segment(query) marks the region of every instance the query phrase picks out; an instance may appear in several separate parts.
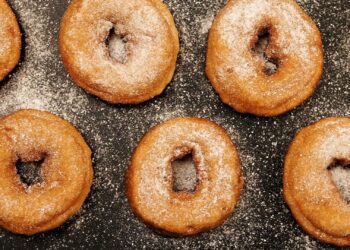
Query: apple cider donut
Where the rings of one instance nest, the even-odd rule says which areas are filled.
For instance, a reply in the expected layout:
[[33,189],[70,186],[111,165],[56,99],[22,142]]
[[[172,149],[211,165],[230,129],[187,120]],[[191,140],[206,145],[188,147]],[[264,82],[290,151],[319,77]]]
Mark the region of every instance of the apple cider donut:
[[208,77],[224,103],[228,104],[238,112],[249,113],[260,116],[275,116],[290,110],[299,105],[313,94],[321,77],[323,69],[323,52],[320,32],[312,20],[294,0],[231,0],[216,17],[209,34],[206,71]]
[[350,205],[344,198],[347,196],[342,196],[342,187],[337,188],[335,179],[330,172],[332,168],[337,167],[345,168],[350,167],[350,118],[327,118],[301,130],[291,144],[286,157],[284,167],[284,194],[285,200],[289,206],[294,217],[304,230],[314,237],[322,241],[340,246],[350,246]]
[[[239,156],[235,146],[224,129],[214,123],[204,119],[196,118],[176,118],[163,123],[151,129],[143,138],[133,153],[126,177],[126,187],[128,200],[134,212],[142,221],[161,232],[168,234],[186,236],[193,235],[218,226],[232,213],[239,198],[243,183],[243,178],[241,173]],[[197,175],[197,185],[193,192],[183,191],[175,191],[173,187],[174,179],[172,168],[172,162],[192,153],[193,160]]]
[[[179,42],[177,30],[172,16],[165,4],[160,0],[73,0],[66,11],[62,21],[59,36],[59,46],[62,59],[65,67],[74,81],[82,88],[108,102],[115,104],[134,104],[146,101],[162,93],[165,88],[171,80],[175,70],[177,56],[179,49]],[[110,34],[114,36],[109,39]]]
[[19,26],[15,15],[5,0],[0,0],[0,81],[4,79],[14,68],[18,63],[20,58],[21,46],[21,35]]
[[[91,151],[80,134],[71,124],[52,114],[45,112],[33,110],[20,110],[0,120],[0,225],[10,231],[20,234],[31,235],[58,227],[78,211],[89,193],[92,182],[93,172],[91,158]],[[21,181],[16,166],[18,161],[29,163],[42,161],[40,168],[42,179],[40,183],[29,185]]]

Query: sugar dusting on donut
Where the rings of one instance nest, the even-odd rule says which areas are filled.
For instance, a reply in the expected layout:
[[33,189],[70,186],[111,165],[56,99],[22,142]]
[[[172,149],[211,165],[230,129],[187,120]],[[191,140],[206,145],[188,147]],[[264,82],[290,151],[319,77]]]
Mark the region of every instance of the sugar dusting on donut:
[[1,56],[3,56],[7,51],[10,48],[11,44],[10,40],[6,37],[7,35],[4,30],[6,26],[7,26],[9,21],[8,17],[4,15],[4,14],[0,12],[0,59],[1,61]]
[[347,159],[350,155],[350,154],[346,154],[347,149],[349,149],[349,141],[350,139],[349,128],[338,128],[332,135],[328,135],[328,137],[321,140],[317,155],[321,159],[327,159],[327,155],[332,155],[334,159],[330,166],[328,166],[328,169],[331,174],[331,178],[334,182],[345,200],[350,199],[350,179],[346,180],[350,175],[350,169],[346,165],[341,163],[340,159]]
[[349,215],[349,181],[350,173],[349,169],[350,153],[349,149],[350,131],[350,121],[348,117],[334,117],[321,120],[316,123],[303,129],[298,133],[290,147],[286,157],[284,175],[284,196],[287,203],[292,211],[294,216],[305,231],[316,238],[322,241],[339,246],[349,246],[349,241],[348,237],[349,229],[349,225],[347,219]]
[[[136,186],[128,186],[128,197],[139,215],[146,220],[150,220],[164,230],[174,223],[179,224],[177,231],[172,232],[186,235],[192,232],[186,230],[186,225],[193,225],[193,229],[203,231],[202,223],[206,221],[213,226],[217,226],[227,215],[231,213],[239,195],[241,187],[241,180],[240,167],[237,163],[238,155],[223,131],[215,125],[207,121],[188,118],[171,120],[161,124],[149,132],[145,137],[149,144],[141,141],[135,152],[130,165],[131,173],[128,180]],[[185,200],[176,198],[171,181],[171,170],[169,166],[173,157],[179,157],[189,152],[192,151],[197,171],[197,176],[200,188]],[[192,207],[191,211],[186,212],[190,203]],[[175,222],[176,216],[180,216],[181,220]]]
[[18,22],[11,8],[8,4],[6,0],[1,0],[0,3],[0,81],[4,80],[8,75],[15,67],[18,63],[20,58],[21,52],[21,33],[18,26]]
[[[157,79],[161,79],[160,74],[164,74],[174,59],[172,48],[173,44],[173,36],[165,19],[158,9],[153,6],[150,2],[146,1],[139,2],[134,0],[126,2],[118,0],[113,1],[109,0],[97,5],[94,1],[86,0],[73,15],[70,19],[69,24],[70,30],[65,33],[64,40],[71,41],[64,44],[66,50],[71,51],[83,51],[79,53],[71,53],[73,65],[81,74],[92,80],[88,85],[90,88],[99,89],[103,92],[116,93],[123,96],[128,92],[130,96],[137,96],[150,87]],[[117,31],[125,34],[124,40],[124,44],[117,40],[112,41],[115,49],[109,50],[104,43],[105,35],[109,33],[113,25]],[[78,34],[89,40],[89,46],[81,47],[82,42],[77,39]],[[119,63],[115,60],[111,60],[109,52],[118,57],[125,57],[125,63]],[[127,47],[127,55],[120,55],[120,45]],[[101,9],[106,12],[101,16]],[[81,30],[81,25],[85,25],[83,30]],[[107,17],[111,17],[110,21]]]
[[259,0],[257,1],[236,1],[233,11],[223,17],[219,24],[218,30],[220,35],[232,50],[237,52],[230,55],[232,62],[240,62],[239,64],[233,63],[232,66],[237,74],[244,78],[250,78],[255,76],[256,70],[253,61],[247,59],[246,55],[242,54],[249,47],[251,37],[257,26],[264,18],[273,18],[280,19],[280,23],[276,27],[280,33],[277,42],[281,49],[278,53],[287,55],[292,54],[298,57],[304,66],[305,64],[304,73],[310,72],[309,66],[313,53],[317,53],[317,49],[313,48],[309,51],[305,44],[312,41],[312,31],[309,26],[292,4],[287,1],[282,1],[278,2],[271,0]]
[[[316,157],[318,162],[314,161],[310,164],[320,164],[323,162],[329,162],[330,166],[323,166],[329,170],[329,180],[324,180],[322,181],[328,185],[333,181],[341,196],[346,202],[350,202],[350,170],[347,166],[343,165],[339,159],[345,159],[350,156],[346,152],[349,147],[349,129],[345,127],[340,127],[335,130],[334,128],[332,133],[330,133],[323,137],[319,137],[317,143],[317,151],[305,152],[305,155],[309,155],[309,157]],[[311,171],[307,173],[308,178],[303,178],[302,185],[295,186],[297,191],[301,194],[307,191],[319,194],[317,196],[309,197],[309,199],[315,202],[324,202],[325,199],[331,199],[333,190],[329,189],[320,191],[319,187],[320,179],[321,178],[319,172]],[[332,126],[336,126],[336,121]]]

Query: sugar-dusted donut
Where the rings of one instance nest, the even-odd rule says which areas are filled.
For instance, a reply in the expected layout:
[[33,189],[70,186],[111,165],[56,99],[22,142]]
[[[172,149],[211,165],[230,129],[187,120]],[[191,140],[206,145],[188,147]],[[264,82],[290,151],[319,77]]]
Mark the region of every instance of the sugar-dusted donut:
[[[176,118],[163,123],[151,129],[143,138],[133,153],[126,177],[126,187],[128,200],[134,212],[142,221],[161,232],[168,234],[186,236],[193,235],[220,225],[233,211],[239,197],[243,184],[239,157],[235,147],[225,130],[214,123],[204,119],[196,118]],[[193,192],[181,191],[174,191],[173,186],[174,181],[172,167],[172,162],[190,153],[192,154],[197,176],[197,185]]]
[[[175,70],[177,56],[179,49],[179,42],[178,35],[173,18],[167,7],[159,0],[73,0],[64,15],[61,25],[59,36],[59,47],[63,62],[73,80],[81,87],[104,100],[114,104],[131,104],[138,103],[148,100],[161,93],[171,80]],[[114,32],[122,41],[116,39],[109,41],[115,44],[114,50],[110,52],[106,44],[110,32]],[[120,52],[117,48],[124,49],[125,53]]]
[[4,79],[14,68],[18,63],[20,58],[21,46],[21,35],[19,26],[15,15],[8,4],[5,0],[0,0],[0,81]]
[[[30,235],[56,228],[64,222],[79,210],[88,194],[92,183],[93,172],[91,158],[91,151],[80,134],[71,124],[52,114],[45,112],[33,110],[21,110],[1,119],[0,124],[0,225],[10,231],[20,234]],[[16,169],[16,164],[19,160],[23,162],[31,162],[43,160],[41,167],[42,182],[28,185],[21,181]]]
[[[273,116],[281,114],[296,107],[313,94],[321,77],[323,69],[323,52],[320,32],[312,20],[298,5],[294,0],[231,0],[216,17],[209,33],[206,72],[212,84],[224,102],[239,112],[254,114],[260,116]],[[265,36],[265,44],[261,44],[260,48],[256,48],[257,42]],[[277,72],[272,68],[277,66]]]
[[342,196],[335,183],[329,170],[336,165],[341,165],[344,167],[350,167],[350,118],[327,118],[301,130],[291,144],[285,159],[284,170],[284,194],[285,200],[289,206],[295,218],[304,230],[314,237],[322,241],[340,246],[350,246],[350,206]]

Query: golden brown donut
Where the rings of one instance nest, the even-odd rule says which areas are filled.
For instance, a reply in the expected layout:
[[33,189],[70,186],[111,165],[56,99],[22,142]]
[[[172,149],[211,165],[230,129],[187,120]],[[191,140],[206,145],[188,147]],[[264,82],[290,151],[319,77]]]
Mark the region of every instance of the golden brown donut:
[[[147,224],[163,233],[184,236],[190,236],[218,226],[232,213],[239,198],[243,183],[243,178],[241,173],[239,156],[234,145],[224,129],[214,123],[204,119],[196,118],[177,118],[165,122],[151,129],[143,138],[133,153],[126,177],[126,187],[128,200],[133,210],[138,217]],[[197,173],[198,183],[194,192],[177,192],[173,190],[173,174],[171,165],[173,161],[183,157],[191,152]]]
[[[313,94],[321,77],[323,69],[323,52],[320,32],[312,20],[298,5],[294,0],[231,0],[216,17],[209,34],[206,71],[207,75],[223,102],[227,104],[239,112],[252,114],[260,116],[275,116],[290,110],[297,106]],[[269,33],[270,37],[263,56],[259,56],[254,50],[256,44],[263,33]],[[277,72],[271,74],[266,72],[266,65],[272,61],[278,65]]]
[[[92,183],[93,172],[91,158],[91,151],[78,131],[68,122],[50,113],[36,110],[21,110],[1,119],[0,124],[0,225],[10,231],[20,234],[31,235],[58,227],[79,210],[88,194]],[[22,183],[15,167],[17,161],[28,162],[38,161],[44,159],[40,169],[44,181],[29,186]]]
[[[59,47],[63,62],[73,80],[81,87],[104,100],[114,104],[133,104],[143,102],[161,94],[171,80],[175,70],[177,56],[179,49],[179,42],[177,30],[172,16],[167,7],[159,0],[73,0],[66,11],[62,20],[59,36]],[[125,41],[126,58],[118,60],[112,57],[105,43],[110,33],[113,29],[116,34]]]
[[18,63],[20,58],[21,46],[21,35],[18,23],[15,15],[5,0],[0,0],[0,81],[4,79],[14,68]]
[[301,130],[291,144],[285,159],[284,170],[284,197],[292,212],[295,218],[304,230],[314,237],[322,241],[340,246],[350,246],[350,205],[342,198],[341,194],[331,176],[329,169],[337,163],[350,164],[350,118],[327,118]]

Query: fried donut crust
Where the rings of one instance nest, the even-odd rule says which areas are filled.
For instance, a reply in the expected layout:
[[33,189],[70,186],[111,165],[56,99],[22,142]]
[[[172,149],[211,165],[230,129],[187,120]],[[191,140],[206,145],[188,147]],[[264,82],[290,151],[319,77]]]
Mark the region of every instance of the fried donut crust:
[[[128,201],[135,214],[145,223],[163,234],[178,236],[190,236],[216,227],[221,224],[231,215],[238,200],[243,186],[243,178],[241,173],[239,156],[235,146],[225,130],[216,124],[207,120],[198,118],[177,118],[165,122],[152,128],[142,139],[133,153],[126,176],[126,188]],[[197,173],[198,183],[194,192],[174,192],[172,186],[173,180],[171,162],[182,157],[191,152]]]
[[0,81],[4,79],[15,67],[18,63],[20,59],[21,49],[21,34],[19,26],[16,17],[11,8],[5,0],[0,0]]
[[[294,108],[302,103],[313,94],[319,83],[323,70],[323,52],[321,35],[317,27],[311,19],[294,0],[231,0],[220,12],[216,17],[209,33],[207,56],[206,73],[211,83],[223,102],[227,104],[239,112],[253,114],[259,116],[274,116],[282,114]],[[277,62],[277,71],[271,75],[264,72],[266,60],[254,53],[253,49],[262,31],[268,31],[270,35],[269,42],[264,54],[269,58]]]
[[303,129],[299,132],[291,144],[285,159],[283,182],[284,199],[289,206],[293,215],[301,227],[308,233],[317,239],[321,241],[339,246],[350,246],[350,224],[349,220],[350,212],[350,206],[342,197],[336,185],[331,178],[331,174],[327,169],[336,160],[350,160],[350,118],[334,118],[324,119]]
[[[5,117],[0,120],[0,225],[11,232],[19,234],[30,235],[54,229],[62,224],[80,209],[90,190],[93,176],[93,172],[90,149],[78,131],[68,122],[50,113],[36,110],[20,110]],[[28,162],[40,160],[43,156],[45,160],[41,167],[42,182],[28,186],[21,182],[15,166],[18,160]]]
[[[128,1],[116,0],[73,0],[67,9],[62,20],[59,35],[59,47],[62,60],[64,65],[74,82],[87,91],[112,104],[135,104],[143,102],[161,94],[172,78],[175,71],[177,57],[179,50],[179,42],[178,33],[172,15],[166,5],[160,0],[132,0]],[[123,64],[110,58],[105,42],[109,32],[114,26],[127,40],[127,50],[128,60]]]

